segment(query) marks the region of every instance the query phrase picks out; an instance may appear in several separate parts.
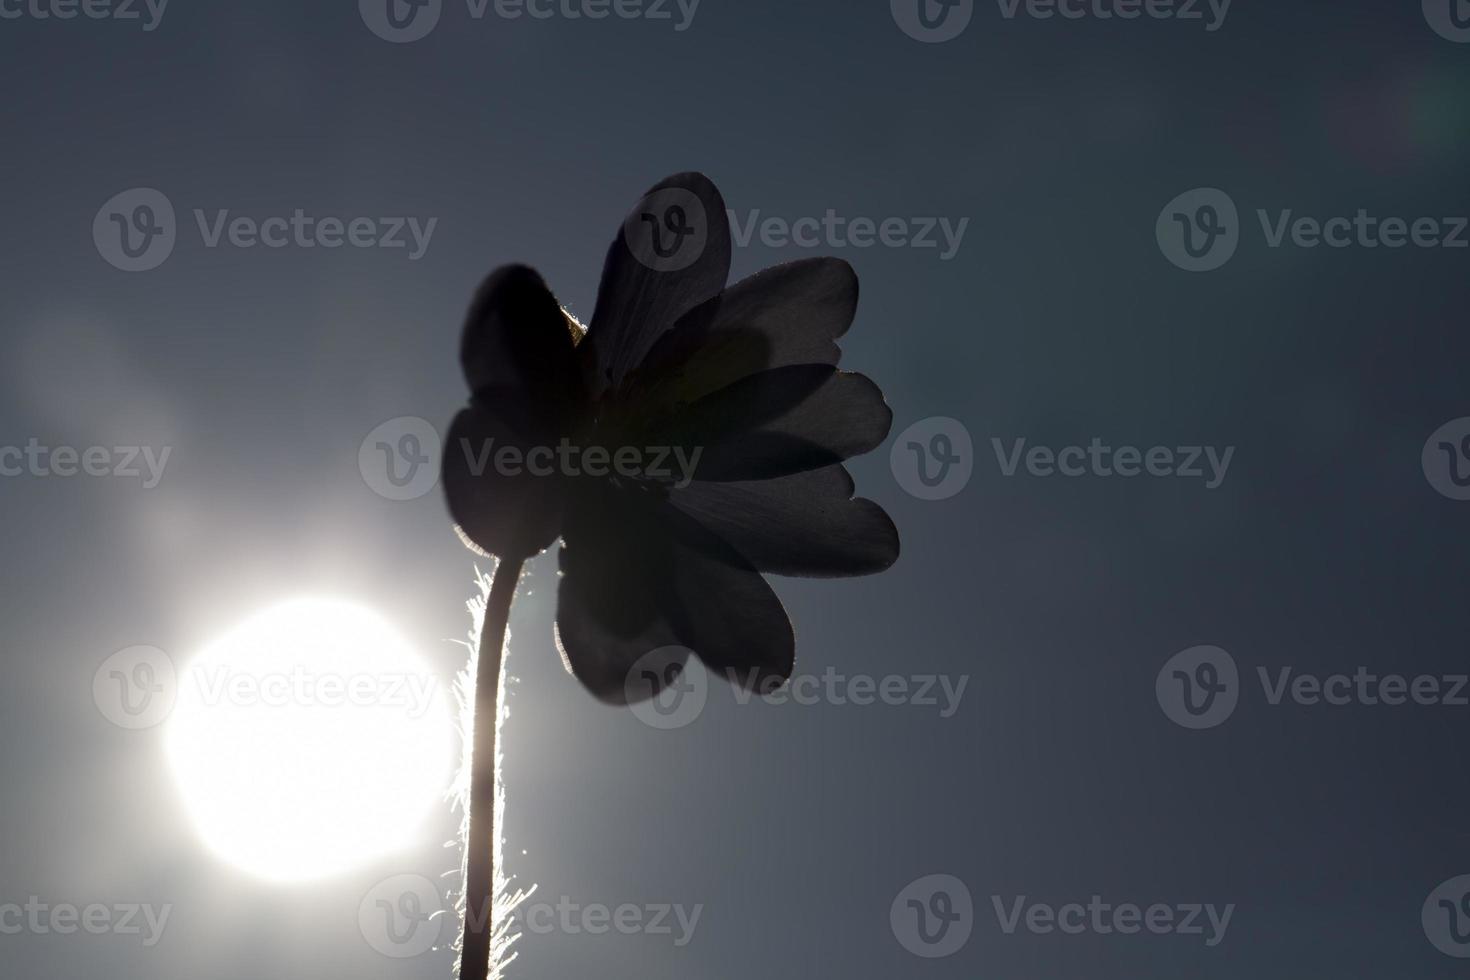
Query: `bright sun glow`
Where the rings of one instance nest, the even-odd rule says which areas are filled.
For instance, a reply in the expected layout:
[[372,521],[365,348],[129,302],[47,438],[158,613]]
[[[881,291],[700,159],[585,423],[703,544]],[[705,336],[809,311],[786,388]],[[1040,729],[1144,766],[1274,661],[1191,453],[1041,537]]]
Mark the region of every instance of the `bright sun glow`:
[[443,797],[449,777],[453,735],[444,686],[383,619],[360,606],[333,600],[297,599],[263,611],[220,638],[180,673],[178,701],[167,732],[168,754],[187,807],[206,843],[225,860],[260,877],[285,881],[324,877],[412,844],[425,812]]

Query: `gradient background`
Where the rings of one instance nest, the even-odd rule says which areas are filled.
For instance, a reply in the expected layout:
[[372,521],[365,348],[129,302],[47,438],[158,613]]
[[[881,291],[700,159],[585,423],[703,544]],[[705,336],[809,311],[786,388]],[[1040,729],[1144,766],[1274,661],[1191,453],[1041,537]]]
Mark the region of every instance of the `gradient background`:
[[[1418,463],[1428,433],[1470,410],[1465,319],[1466,251],[1266,248],[1253,209],[1443,216],[1470,213],[1470,49],[1431,32],[1418,2],[1236,1],[1218,33],[1197,22],[1005,19],[987,2],[957,40],[922,45],[898,30],[885,0],[704,0],[688,32],[661,21],[472,21],[458,0],[424,41],[393,46],[370,34],[351,2],[171,3],[158,31],[117,22],[0,20],[4,201],[0,233],[0,443],[172,445],[165,481],[5,478],[0,689],[0,901],[173,903],[165,940],[149,951],[134,937],[0,936],[0,973],[27,978],[449,977],[451,952],[388,961],[358,935],[358,900],[386,875],[451,871],[456,817],[442,807],[412,849],[341,878],[294,888],[256,882],[206,854],[182,816],[156,733],[114,729],[91,704],[91,675],[113,650],[151,643],[182,659],[254,609],[301,592],[343,595],[382,610],[449,676],[461,666],[473,561],[452,533],[439,493],[401,504],[376,497],[357,471],[358,443],[380,422],[407,414],[446,422],[466,397],[454,355],[462,313],[480,276],[507,260],[535,264],[574,312],[590,315],[605,245],[640,192],[669,172],[704,169],[741,214],[971,217],[959,257],[908,249],[838,249],[863,277],[863,301],[842,362],[880,380],[902,428],[929,415],[960,418],[976,440],[975,478],[961,495],[930,504],[903,493],[882,450],[855,464],[859,488],[895,516],[905,554],[888,574],[849,582],[777,581],[800,635],[799,671],[971,675],[957,716],[918,706],[739,705],[718,685],[696,724],[667,734],[593,701],[561,670],[552,641],[554,557],[537,561],[513,613],[511,717],[506,727],[509,869],[548,901],[704,904],[692,944],[657,936],[526,935],[512,977],[803,978],[1453,977],[1464,970],[1425,941],[1419,906],[1439,881],[1470,871],[1465,708],[1268,707],[1253,680],[1256,665],[1311,671],[1465,672],[1470,615],[1463,593],[1470,507],[1435,494]],[[203,248],[188,212],[196,207],[252,214],[414,215],[441,219],[427,257],[411,264],[402,251]],[[1002,935],[989,896],[1084,902],[1095,892],[1112,901],[1237,903],[1227,941],[1211,950],[1200,937]],[[1213,492],[1190,480],[1000,477],[989,439],[1082,445],[1096,435],[1114,445],[1236,445],[1228,480]],[[1205,642],[1226,647],[1253,681],[1228,724],[1193,733],[1169,723],[1154,700],[1154,675],[1172,653]],[[1182,273],[1159,254],[1153,222],[1167,200],[1197,185],[1227,189],[1250,227],[1233,261],[1210,275]],[[184,225],[172,258],[147,274],[117,272],[93,248],[91,219],[106,199],[136,185],[165,191]],[[932,962],[906,953],[889,930],[889,905],[906,883],[931,872],[958,875],[974,893],[978,922],[963,952]],[[734,276],[815,252],[737,248]]]

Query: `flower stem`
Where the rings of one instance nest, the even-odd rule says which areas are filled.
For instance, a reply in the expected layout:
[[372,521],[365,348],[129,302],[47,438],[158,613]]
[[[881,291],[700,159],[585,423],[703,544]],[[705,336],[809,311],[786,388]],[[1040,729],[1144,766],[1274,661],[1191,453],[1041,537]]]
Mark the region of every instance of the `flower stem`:
[[509,613],[523,565],[522,559],[502,559],[495,571],[484,614],[478,651],[472,736],[471,776],[465,885],[464,929],[459,980],[488,980],[490,974],[491,942],[495,929],[493,916],[497,871],[495,865],[499,828],[495,826],[497,783],[497,734],[501,712],[500,681]]

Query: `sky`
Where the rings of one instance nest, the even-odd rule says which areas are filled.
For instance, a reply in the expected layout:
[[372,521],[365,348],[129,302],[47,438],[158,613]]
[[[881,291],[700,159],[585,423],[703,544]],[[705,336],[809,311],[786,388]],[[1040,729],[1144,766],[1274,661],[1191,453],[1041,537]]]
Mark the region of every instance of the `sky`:
[[[441,435],[467,396],[456,355],[463,314],[481,277],[509,261],[534,265],[573,313],[590,317],[605,249],[641,193],[668,174],[700,169],[720,186],[738,229],[731,278],[818,254],[847,259],[863,287],[841,364],[877,380],[895,414],[889,443],[852,464],[859,491],[893,516],[904,550],[890,571],[856,580],[775,580],[798,633],[798,684],[786,697],[747,700],[708,678],[702,709],[667,726],[594,701],[562,668],[554,642],[556,557],[534,560],[511,615],[503,830],[508,871],[531,895],[511,977],[849,978],[1452,977],[1470,953],[1470,831],[1462,766],[1470,610],[1462,599],[1470,513],[1470,402],[1464,310],[1470,194],[1470,29],[1455,2],[984,2],[582,0],[252,3],[1,0],[0,489],[4,502],[0,711],[0,964],[7,976],[132,980],[451,976],[453,921],[387,929],[374,911],[429,881],[428,905],[452,895],[458,815],[434,793],[402,847],[321,879],[285,884],[247,874],[207,846],[167,752],[170,724],[124,728],[96,685],[118,653],[148,647],[183,665],[258,611],[299,596],[336,596],[381,616],[446,691],[463,664],[477,561],[454,534],[438,488],[386,484],[372,447],[422,420]],[[25,914],[26,904],[100,911],[98,935]],[[412,765],[386,755],[385,781]]]

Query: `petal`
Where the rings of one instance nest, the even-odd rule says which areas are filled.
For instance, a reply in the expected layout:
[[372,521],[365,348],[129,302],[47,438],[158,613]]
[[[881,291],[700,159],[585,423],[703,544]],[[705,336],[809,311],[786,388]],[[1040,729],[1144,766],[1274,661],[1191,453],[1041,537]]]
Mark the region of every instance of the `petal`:
[[669,507],[669,521],[675,542],[676,577],[674,583],[679,603],[674,626],[682,644],[692,649],[707,668],[733,683],[764,694],[790,678],[794,669],[795,639],[790,620],[781,602],[759,571],[729,545],[697,522]]
[[641,660],[670,645],[692,649],[705,664],[744,684],[760,684],[789,677],[794,663],[794,636],[783,606],[756,570],[732,548],[685,515],[656,500],[612,489],[581,494],[569,517],[561,558],[562,578],[558,595],[557,638],[566,668],[599,699],[617,705],[652,693],[651,685],[628,683]]
[[863,575],[883,571],[896,561],[900,548],[897,530],[883,509],[869,499],[853,499],[854,482],[844,467],[837,465],[771,480],[721,483],[697,481],[671,494],[669,502],[729,543],[760,571],[784,575],[824,577]]
[[725,202],[711,181],[700,173],[688,173],[671,176],[650,190],[631,212],[608,250],[595,310],[582,357],[588,384],[594,394],[620,386],[629,372],[640,363],[652,345],[688,311],[717,295],[727,285],[731,256],[731,243]]
[[624,704],[644,691],[651,697],[653,688],[629,685],[629,679],[640,659],[660,648],[680,645],[667,611],[675,604],[670,567],[671,556],[666,534],[647,507],[601,485],[579,488],[575,504],[569,507],[559,560],[560,574],[555,638],[565,667],[598,699],[611,704]]
[[695,479],[720,481],[769,479],[826,467],[873,450],[886,439],[893,416],[877,386],[863,375],[836,371],[831,365],[794,365],[754,374],[699,400],[667,419],[649,438],[664,439],[693,459],[696,452]]
[[461,363],[471,390],[476,393],[510,388],[527,393],[533,401],[556,405],[576,397],[581,384],[575,357],[575,340],[579,332],[537,272],[523,265],[501,266],[485,278],[472,301],[461,338]]
[[[482,552],[505,558],[523,558],[537,553],[553,543],[560,531],[561,504],[565,491],[565,481],[557,475],[537,475],[526,463],[526,454],[532,447],[553,445],[558,437],[539,423],[540,415],[525,397],[501,392],[480,397],[454,418],[443,453],[442,474],[448,508],[463,541]],[[496,463],[501,452],[509,447],[520,457],[513,467]]]
[[649,397],[664,403],[689,402],[758,371],[799,364],[837,364],[842,354],[835,341],[847,332],[856,313],[859,291],[858,277],[847,262],[833,258],[811,258],[767,269],[736,284],[682,317],[675,327],[660,337],[636,373]]

